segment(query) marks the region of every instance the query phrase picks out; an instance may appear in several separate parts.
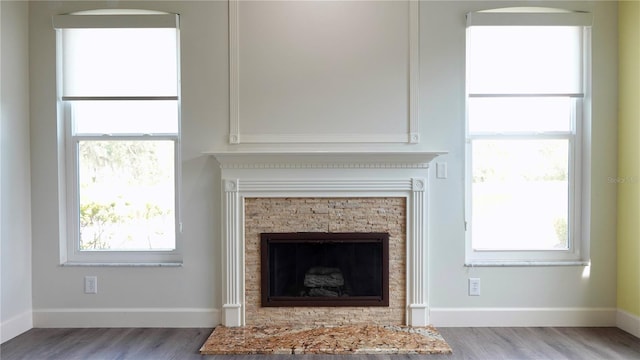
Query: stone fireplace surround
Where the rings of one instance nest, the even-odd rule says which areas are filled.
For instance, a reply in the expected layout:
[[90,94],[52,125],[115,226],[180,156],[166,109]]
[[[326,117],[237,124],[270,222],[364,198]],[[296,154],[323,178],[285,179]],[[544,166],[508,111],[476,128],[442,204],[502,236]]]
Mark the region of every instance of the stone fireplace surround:
[[222,324],[226,326],[243,326],[253,322],[248,319],[246,297],[245,200],[255,198],[404,198],[406,206],[406,261],[404,323],[410,326],[425,326],[429,324],[428,286],[427,260],[428,256],[427,221],[428,201],[428,172],[430,160],[443,153],[433,152],[230,152],[211,152],[221,166],[222,200]]
[[[331,325],[405,325],[406,283],[406,202],[404,197],[346,198],[290,198],[245,198],[245,315],[246,325],[264,325],[285,326],[304,325],[308,326]],[[324,306],[302,307],[261,307],[260,240],[260,233],[309,232],[330,232],[334,233],[349,232],[363,233],[380,232],[389,234],[389,305],[384,307],[376,306],[356,306],[336,307]]]

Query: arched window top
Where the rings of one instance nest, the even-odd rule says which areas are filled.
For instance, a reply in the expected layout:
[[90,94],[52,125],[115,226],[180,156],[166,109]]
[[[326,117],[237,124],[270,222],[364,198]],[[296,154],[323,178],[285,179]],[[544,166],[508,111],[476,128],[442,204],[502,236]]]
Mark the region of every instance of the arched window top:
[[179,14],[151,10],[129,9],[96,9],[76,12],[62,15],[57,15],[53,17],[53,25],[55,29],[64,29],[117,28],[179,28]]
[[95,9],[91,10],[88,10],[72,12],[66,15],[151,15],[172,14],[170,13],[161,11],[141,9]]
[[505,8],[490,9],[474,12],[467,13],[467,26],[591,26],[592,22],[592,13],[555,8],[541,7],[509,7]]
[[499,8],[477,11],[480,13],[573,13],[574,11],[569,10],[565,9],[545,7],[507,7],[503,8]]

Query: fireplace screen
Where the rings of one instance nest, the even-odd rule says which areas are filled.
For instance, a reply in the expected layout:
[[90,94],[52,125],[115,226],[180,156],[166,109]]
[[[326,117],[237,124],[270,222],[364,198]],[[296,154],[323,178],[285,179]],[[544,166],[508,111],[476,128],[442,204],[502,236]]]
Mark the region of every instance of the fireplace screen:
[[388,233],[262,233],[261,238],[261,280],[262,306],[388,306],[388,279],[389,275],[388,252]]

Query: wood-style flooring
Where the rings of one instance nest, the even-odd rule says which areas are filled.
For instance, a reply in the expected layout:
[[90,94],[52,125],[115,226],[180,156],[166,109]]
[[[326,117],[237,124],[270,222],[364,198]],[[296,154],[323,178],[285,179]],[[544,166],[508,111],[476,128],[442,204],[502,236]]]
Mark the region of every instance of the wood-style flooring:
[[146,359],[161,360],[167,359],[186,360],[194,359],[205,360],[321,360],[343,360],[347,357],[359,360],[432,360],[485,359],[489,360],[508,359],[565,359],[588,360],[640,359],[640,339],[616,328],[442,328],[438,329],[453,349],[453,354],[449,355],[249,355],[223,356],[202,356],[197,352],[213,329],[159,328],[93,328],[89,329],[33,329],[5,343],[0,346],[0,360],[43,360],[48,359],[71,360],[100,360],[123,359],[142,360]]

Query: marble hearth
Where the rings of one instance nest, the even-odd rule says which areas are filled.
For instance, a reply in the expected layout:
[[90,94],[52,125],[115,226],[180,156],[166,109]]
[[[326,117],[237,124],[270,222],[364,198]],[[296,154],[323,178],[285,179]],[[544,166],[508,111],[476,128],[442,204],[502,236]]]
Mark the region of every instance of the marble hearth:
[[[309,324],[336,325],[355,324],[360,322],[416,326],[429,325],[428,284],[428,250],[427,227],[429,162],[441,153],[427,152],[309,152],[305,153],[277,152],[268,153],[230,152],[211,153],[221,165],[222,201],[222,256],[223,292],[222,325],[229,326],[262,325],[266,322],[285,325],[291,322]],[[260,232],[302,232],[315,231],[338,232],[353,231],[390,232],[390,247],[395,247],[394,260],[390,260],[390,278],[395,279],[390,286],[390,307],[349,307],[338,310],[319,307],[289,308],[262,308],[255,294],[260,292],[259,252],[254,246]],[[279,219],[259,214],[260,207],[282,215]]]

